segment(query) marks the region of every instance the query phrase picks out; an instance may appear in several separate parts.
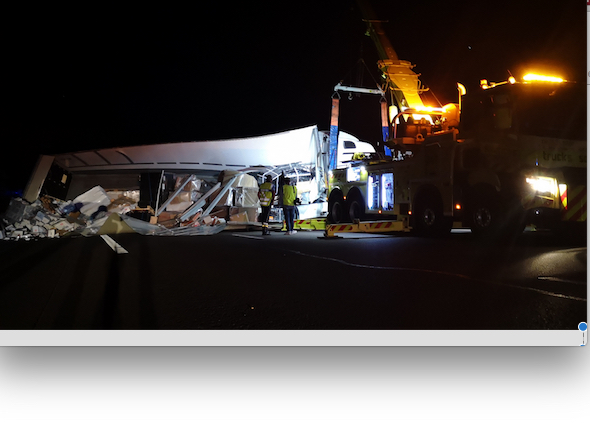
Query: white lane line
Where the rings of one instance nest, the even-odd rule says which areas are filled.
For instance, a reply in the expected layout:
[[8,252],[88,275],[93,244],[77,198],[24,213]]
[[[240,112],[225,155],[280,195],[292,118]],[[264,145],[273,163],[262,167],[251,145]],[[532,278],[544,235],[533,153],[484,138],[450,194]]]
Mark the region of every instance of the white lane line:
[[128,254],[128,251],[125,249],[111,238],[110,236],[106,235],[100,235],[103,240],[118,254]]
[[542,294],[559,298],[587,302],[586,298],[571,296],[545,290],[511,284],[489,280],[476,279],[465,275],[425,269],[411,268],[378,266],[359,264],[349,262],[339,259],[313,255],[291,250],[284,250],[304,256],[333,261],[339,263],[349,266],[370,269],[388,270],[414,272],[429,273],[465,279],[479,283],[495,284],[496,285],[531,291]]
[[538,280],[546,281],[550,281],[566,283],[581,285],[585,285],[588,283],[579,281],[565,279],[556,277],[546,276],[540,276],[539,275]]
[[253,236],[242,234],[232,234],[232,236],[245,238],[252,239],[261,240],[263,239],[262,236]]

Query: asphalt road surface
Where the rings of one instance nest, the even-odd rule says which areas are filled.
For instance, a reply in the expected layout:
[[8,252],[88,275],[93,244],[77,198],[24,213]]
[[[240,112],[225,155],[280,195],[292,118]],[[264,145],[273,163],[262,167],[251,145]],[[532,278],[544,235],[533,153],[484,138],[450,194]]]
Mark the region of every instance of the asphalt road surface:
[[159,237],[128,234],[110,236],[128,252],[118,255],[100,236],[0,242],[0,329],[442,329],[576,329],[579,322],[587,321],[587,261],[586,237],[566,240],[540,233],[525,233],[511,244],[493,245],[479,242],[469,233],[456,232],[445,238],[429,239],[403,235],[346,234],[334,239],[323,238],[322,232],[302,232],[290,237],[278,232],[264,238],[257,232],[224,231],[212,236]]

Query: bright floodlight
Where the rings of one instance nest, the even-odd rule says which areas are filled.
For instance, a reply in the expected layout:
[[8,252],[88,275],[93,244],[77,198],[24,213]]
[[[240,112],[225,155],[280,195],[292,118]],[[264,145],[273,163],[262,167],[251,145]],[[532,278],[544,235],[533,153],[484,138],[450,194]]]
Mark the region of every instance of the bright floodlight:
[[524,81],[536,81],[555,82],[564,82],[565,80],[559,77],[549,76],[536,74],[530,73],[532,74],[528,74],[523,77]]

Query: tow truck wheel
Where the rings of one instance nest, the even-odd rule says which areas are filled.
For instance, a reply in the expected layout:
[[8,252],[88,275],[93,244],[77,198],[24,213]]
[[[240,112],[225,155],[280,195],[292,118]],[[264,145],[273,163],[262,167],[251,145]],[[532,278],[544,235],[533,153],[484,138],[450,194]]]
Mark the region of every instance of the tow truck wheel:
[[363,216],[363,210],[360,204],[356,201],[352,201],[349,208],[348,209],[348,216],[350,219],[350,221],[358,220],[362,220]]
[[329,206],[328,221],[335,224],[344,222],[344,204],[342,200],[338,199],[329,200]]
[[481,237],[491,237],[496,234],[499,233],[501,224],[500,218],[501,214],[501,210],[498,196],[494,193],[480,191],[482,192],[477,193],[473,199],[471,211],[471,229],[474,234]]
[[351,201],[350,200],[348,214],[350,221],[358,220],[362,220],[364,216],[364,208],[362,204],[356,199],[355,199]]
[[416,202],[414,216],[414,226],[415,230],[419,235],[426,236],[437,236],[450,231],[450,227],[448,225],[448,221],[444,218],[441,199],[432,193],[428,193],[419,197]]
[[471,216],[471,229],[474,234],[482,238],[502,241],[511,240],[523,232],[525,225],[525,214],[517,200],[502,203],[499,196],[494,192],[483,192],[474,198]]

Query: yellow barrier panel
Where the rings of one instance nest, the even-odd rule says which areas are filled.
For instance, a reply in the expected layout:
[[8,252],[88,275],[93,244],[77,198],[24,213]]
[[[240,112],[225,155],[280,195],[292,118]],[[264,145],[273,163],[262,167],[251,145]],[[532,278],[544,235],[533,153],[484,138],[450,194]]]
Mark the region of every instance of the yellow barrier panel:
[[[300,219],[294,221],[294,229],[299,230],[326,230],[326,218],[320,218],[318,219],[310,219],[298,220]],[[281,231],[286,231],[285,223],[284,222]]]
[[326,226],[325,236],[332,237],[336,234],[341,233],[350,233],[355,232],[374,233],[397,232],[409,232],[410,230],[408,217],[401,220],[377,222],[374,221],[370,222],[360,222],[349,224],[335,224]]

